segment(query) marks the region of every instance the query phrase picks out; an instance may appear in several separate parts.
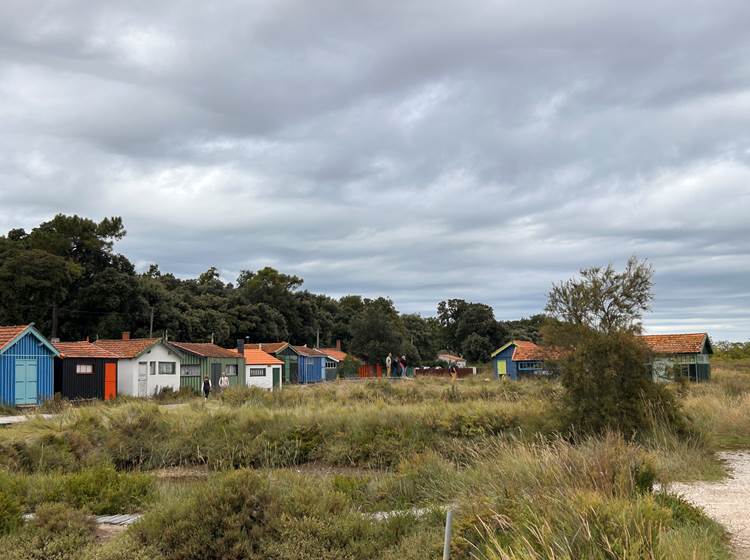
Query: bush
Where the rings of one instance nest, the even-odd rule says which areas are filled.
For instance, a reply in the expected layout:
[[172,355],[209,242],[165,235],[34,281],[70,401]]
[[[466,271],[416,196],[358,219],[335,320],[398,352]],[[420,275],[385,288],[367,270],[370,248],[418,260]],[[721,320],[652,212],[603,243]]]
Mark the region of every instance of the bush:
[[653,382],[646,365],[650,360],[649,351],[641,341],[627,333],[612,333],[606,334],[592,331],[584,334],[573,352],[560,361],[562,383],[566,390],[566,401],[569,421],[576,431],[584,433],[601,433],[607,430],[617,430],[630,437],[647,432],[650,428],[654,412],[658,413],[661,420],[679,429],[685,428],[685,424],[673,395],[662,385]]
[[22,524],[21,509],[20,505],[15,497],[9,493],[2,491],[0,494],[0,535],[8,534],[18,529]]

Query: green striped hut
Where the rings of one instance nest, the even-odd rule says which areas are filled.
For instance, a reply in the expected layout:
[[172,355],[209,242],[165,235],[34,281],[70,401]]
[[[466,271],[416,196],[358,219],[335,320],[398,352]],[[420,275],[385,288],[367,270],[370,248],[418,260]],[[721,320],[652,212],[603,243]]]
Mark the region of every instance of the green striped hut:
[[230,386],[244,385],[245,360],[237,351],[224,348],[212,343],[197,343],[175,342],[170,341],[166,344],[173,349],[180,357],[180,388],[189,387],[200,393],[203,378],[208,376],[213,387],[218,387],[219,379],[224,372],[230,380]]

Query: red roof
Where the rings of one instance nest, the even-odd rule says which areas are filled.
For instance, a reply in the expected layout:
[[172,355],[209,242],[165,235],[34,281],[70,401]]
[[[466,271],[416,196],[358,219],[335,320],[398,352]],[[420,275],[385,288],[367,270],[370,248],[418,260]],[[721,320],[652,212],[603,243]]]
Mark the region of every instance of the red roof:
[[286,348],[289,344],[286,342],[265,342],[263,343],[255,343],[245,344],[245,348],[255,349],[259,349],[270,354],[274,354]]
[[0,350],[2,350],[5,346],[19,335],[26,329],[31,325],[18,325],[16,326],[0,326]]
[[244,357],[247,365],[283,365],[284,362],[262,350],[250,348],[244,348]]
[[339,362],[344,361],[347,356],[347,353],[340,350],[336,348],[318,348],[319,351],[325,353],[329,357]]
[[121,359],[131,359],[137,357],[147,350],[161,341],[161,338],[144,338],[140,339],[99,339],[93,343],[103,348],[114,354]]
[[655,353],[660,354],[701,353],[707,338],[707,333],[691,333],[688,334],[643,335],[641,337],[649,348]]
[[169,341],[169,344],[180,350],[202,357],[221,358],[241,358],[240,354],[235,350],[223,348],[213,343],[195,343],[177,342]]
[[290,346],[294,351],[303,356],[312,357],[325,357],[326,354],[316,349],[305,346]]
[[118,358],[115,354],[102,347],[95,345],[88,341],[79,341],[75,342],[58,342],[52,343],[59,352],[62,358]]
[[535,361],[548,359],[553,360],[561,357],[563,351],[558,348],[541,346],[529,341],[513,340],[515,347],[512,357],[512,361]]

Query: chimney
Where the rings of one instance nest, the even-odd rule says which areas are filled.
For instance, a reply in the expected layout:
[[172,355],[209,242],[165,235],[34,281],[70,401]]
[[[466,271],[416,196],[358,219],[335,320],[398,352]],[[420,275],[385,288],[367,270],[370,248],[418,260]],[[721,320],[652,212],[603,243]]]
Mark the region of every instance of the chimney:
[[122,340],[130,340],[130,332],[128,331],[123,331],[122,334]]
[[244,339],[237,339],[237,349],[238,353],[242,356],[244,356]]
[[85,340],[86,342],[90,342],[89,336],[86,336]]
[[341,341],[342,340],[338,339],[336,341],[336,349],[337,351],[341,351]]

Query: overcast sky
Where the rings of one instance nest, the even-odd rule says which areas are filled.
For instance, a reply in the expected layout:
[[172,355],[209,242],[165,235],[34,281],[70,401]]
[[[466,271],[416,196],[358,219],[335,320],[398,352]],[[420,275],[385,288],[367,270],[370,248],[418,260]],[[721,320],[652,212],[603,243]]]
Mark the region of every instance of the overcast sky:
[[257,0],[253,2],[4,0],[0,5],[0,230],[33,226],[59,212],[123,217],[129,234],[117,247],[142,269],[152,262],[180,276],[194,276],[214,265],[232,282],[240,270],[270,266],[302,276],[308,289],[337,296],[353,293],[390,296],[401,310],[432,315],[439,300],[455,297],[492,304],[500,320],[540,312],[551,282],[569,277],[582,267],[613,262],[620,267],[631,253],[651,260],[656,270],[656,300],[645,324],[651,332],[708,330],[716,339],[748,340],[750,330],[750,1],[448,1]]

